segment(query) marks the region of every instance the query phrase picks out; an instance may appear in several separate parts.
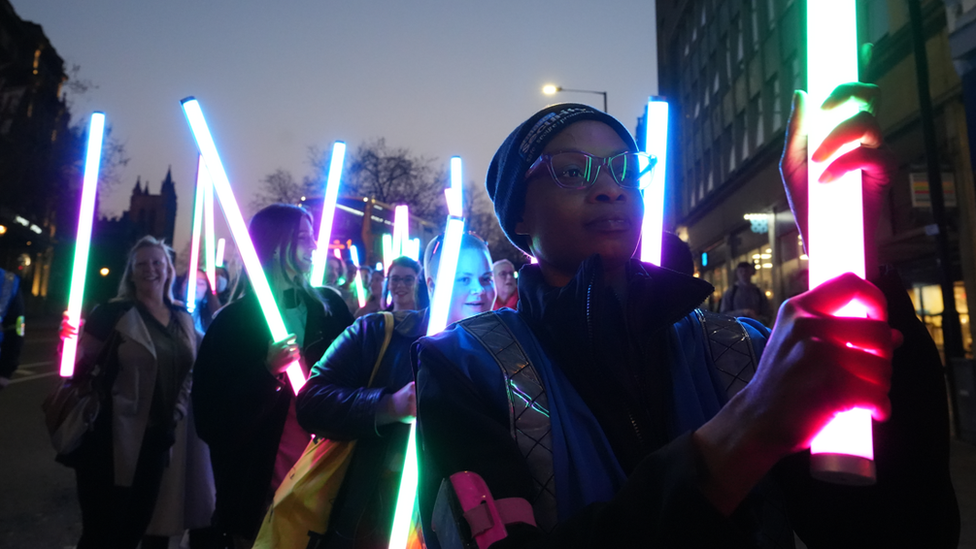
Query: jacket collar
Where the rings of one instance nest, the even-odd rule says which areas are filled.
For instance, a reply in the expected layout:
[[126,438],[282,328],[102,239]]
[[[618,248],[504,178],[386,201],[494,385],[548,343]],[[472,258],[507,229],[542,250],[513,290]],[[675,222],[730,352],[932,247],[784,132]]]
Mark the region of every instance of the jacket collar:
[[429,313],[429,309],[427,308],[417,311],[398,311],[393,313],[395,325],[394,329],[396,333],[406,338],[415,339],[426,335],[428,325]]
[[[627,268],[628,286],[628,302],[625,306],[629,320],[638,320],[637,333],[652,333],[675,323],[698,307],[714,290],[712,285],[700,279],[636,260],[631,260]],[[570,283],[560,288],[549,286],[545,281],[539,265],[525,265],[520,269],[518,282],[519,310],[533,320],[561,324],[569,322],[581,329],[588,329],[578,323],[588,321],[588,307],[599,301],[606,291],[603,281],[602,260],[597,254],[585,260]]]

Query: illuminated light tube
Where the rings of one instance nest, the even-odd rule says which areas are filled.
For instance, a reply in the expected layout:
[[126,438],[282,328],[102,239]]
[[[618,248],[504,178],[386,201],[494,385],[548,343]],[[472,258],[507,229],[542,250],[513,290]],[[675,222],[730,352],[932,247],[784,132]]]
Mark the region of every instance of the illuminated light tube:
[[[451,188],[445,190],[448,204],[449,215],[434,290],[427,332],[428,336],[438,333],[446,327],[454,281],[464,228],[464,221],[461,217],[462,207],[462,165],[460,157],[452,157],[451,162]],[[419,468],[416,450],[416,422],[411,425],[401,481],[399,488],[389,549],[405,549],[410,533],[410,524],[413,513],[419,474]]]
[[191,247],[187,274],[186,307],[188,312],[193,313],[196,306],[196,281],[198,270],[202,222],[204,216],[206,188],[209,178],[203,158],[198,155],[198,166],[195,189],[195,197],[193,215],[193,223],[191,233]]
[[[68,306],[66,313],[68,323],[80,331],[81,312],[91,240],[92,229],[97,190],[97,184],[105,122],[105,115],[101,112],[93,112],[90,121],[88,145],[86,153],[82,192],[79,214]],[[69,377],[73,376],[79,333],[64,339],[63,343],[60,366],[60,377]]]
[[[210,176],[218,200],[247,273],[249,277],[274,341],[278,342],[286,340],[289,336],[254,247],[225,171],[221,162],[214,142],[198,102],[194,97],[187,97],[180,102]],[[297,360],[287,367],[287,376],[296,395],[306,381],[304,373]]]
[[336,249],[333,249],[333,256],[341,261],[341,253],[339,249],[338,248],[334,248]]
[[391,234],[386,233],[381,236],[383,258],[385,269],[388,272],[393,260],[398,256],[394,254],[392,236]]
[[661,261],[664,215],[665,183],[667,170],[669,106],[663,99],[651,97],[647,105],[645,151],[657,158],[657,163],[651,171],[643,175],[641,183],[644,203],[644,214],[642,226],[641,261],[660,265]]
[[213,184],[207,172],[205,170],[204,205],[204,237],[205,247],[204,247],[206,259],[205,264],[206,274],[211,290],[212,294],[216,295],[216,270],[215,257],[216,253],[215,244],[214,215],[214,205]]
[[224,267],[224,258],[226,241],[223,237],[217,240],[215,263],[215,267]]
[[357,270],[357,273],[354,279],[354,282],[360,309],[366,305],[366,298],[362,278],[362,272],[360,269],[360,264],[358,250],[355,245],[350,245],[350,253],[352,261]]
[[324,286],[328,252],[340,184],[346,149],[346,144],[341,141],[336,141],[333,146],[332,153],[323,196],[322,212],[318,236],[317,248],[313,253],[313,264],[310,281],[312,286],[317,287]]
[[420,250],[421,244],[419,238],[415,238],[410,240],[406,243],[406,247],[403,254],[416,261],[420,262]]
[[394,212],[394,226],[392,238],[392,249],[396,257],[406,255],[406,246],[409,239],[409,206],[405,205],[396,205]]
[[[810,289],[848,271],[865,278],[862,190],[860,171],[851,172],[827,185],[818,182],[824,170],[839,156],[855,148],[855,143],[839,150],[827,161],[816,163],[808,159],[808,188],[809,206],[808,241]],[[807,2],[808,102],[808,154],[812,155],[834,127],[859,112],[861,105],[856,100],[826,111],[818,109],[837,85],[858,80],[856,0],[818,0]],[[856,409],[838,412],[835,417],[813,440],[811,446],[811,473],[815,478],[836,483],[858,485],[873,484],[876,479],[873,452],[871,410]],[[863,304],[851,302],[835,315],[866,317],[866,310]]]

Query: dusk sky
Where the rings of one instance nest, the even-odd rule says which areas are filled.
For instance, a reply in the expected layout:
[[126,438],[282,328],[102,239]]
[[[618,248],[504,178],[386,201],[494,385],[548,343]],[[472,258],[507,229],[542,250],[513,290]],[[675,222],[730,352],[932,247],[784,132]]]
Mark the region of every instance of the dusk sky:
[[80,77],[92,81],[98,88],[70,100],[75,123],[95,110],[104,110],[117,138],[124,143],[131,161],[121,172],[122,183],[103,199],[103,212],[118,216],[128,205],[128,197],[138,175],[155,193],[171,165],[179,202],[175,248],[180,251],[189,235],[196,150],[178,101],[189,94],[199,98],[239,201],[245,209],[263,176],[283,167],[299,179],[310,171],[306,149],[313,144],[327,150],[335,139],[345,140],[353,149],[366,139],[385,137],[388,145],[446,162],[455,153],[465,160],[465,179],[481,183],[494,150],[517,124],[550,102],[576,101],[602,108],[601,95],[563,92],[553,97],[541,94],[543,84],[609,92],[609,112],[632,129],[648,96],[658,93],[654,4],[653,0],[496,0],[491,2],[419,0],[297,0],[274,2],[235,0],[136,2],[129,0],[11,0],[19,16],[40,25],[67,66],[81,65]]

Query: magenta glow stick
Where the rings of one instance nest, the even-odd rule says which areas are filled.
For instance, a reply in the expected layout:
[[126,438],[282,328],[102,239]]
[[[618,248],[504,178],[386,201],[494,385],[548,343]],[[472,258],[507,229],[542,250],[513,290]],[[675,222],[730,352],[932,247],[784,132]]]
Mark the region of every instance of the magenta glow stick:
[[[865,278],[862,189],[861,171],[850,172],[828,184],[819,183],[819,179],[827,167],[839,156],[858,146],[853,143],[839,150],[825,162],[813,162],[812,155],[835,127],[859,111],[861,105],[854,100],[830,110],[812,110],[806,118],[808,126],[808,183],[809,217],[808,228],[809,280],[811,289],[848,271]],[[820,106],[837,85],[858,80],[856,0],[818,0],[807,2],[809,106]],[[811,442],[811,472],[814,477],[835,483],[859,485],[873,484],[876,480],[873,453],[871,410],[857,408],[837,413],[835,417]],[[867,309],[862,303],[853,301],[834,314],[840,316],[867,318]]]
[[91,115],[79,214],[68,306],[66,313],[66,321],[76,329],[76,334],[64,338],[59,372],[61,377],[71,377],[74,371],[80,327],[81,313],[91,240],[92,229],[97,191],[97,184],[105,122],[105,115],[101,112],[96,112]]
[[[274,341],[281,342],[290,337],[278,308],[248,232],[229,181],[220,159],[214,142],[198,102],[195,98],[189,97],[180,101],[196,142],[207,168],[220,205],[263,313]],[[295,361],[287,367],[287,376],[296,395],[307,380],[299,362]]]
[[196,281],[198,273],[202,220],[204,216],[204,208],[206,188],[209,184],[209,177],[206,171],[206,167],[202,157],[198,156],[198,165],[195,192],[193,223],[191,233],[191,246],[187,276],[186,305],[188,312],[193,313],[196,306]]

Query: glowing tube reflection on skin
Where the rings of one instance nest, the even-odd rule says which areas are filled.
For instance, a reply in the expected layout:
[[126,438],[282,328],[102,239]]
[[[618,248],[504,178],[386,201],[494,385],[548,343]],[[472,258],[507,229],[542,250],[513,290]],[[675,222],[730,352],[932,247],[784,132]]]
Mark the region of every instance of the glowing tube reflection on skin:
[[205,252],[206,260],[205,264],[206,274],[212,293],[216,294],[215,236],[214,225],[214,206],[213,185],[208,173],[205,171],[204,204],[204,232]]
[[360,309],[366,305],[366,298],[362,278],[362,272],[360,269],[360,262],[357,247],[354,245],[350,245],[350,251],[351,259],[357,271],[354,282]]
[[[849,172],[839,179],[827,184],[818,183],[823,171],[838,157],[857,147],[856,143],[845,146],[824,162],[813,162],[812,155],[835,127],[858,112],[861,106],[858,101],[853,100],[829,110],[818,109],[837,85],[858,80],[856,0],[818,0],[807,2],[808,42],[808,103],[812,112],[805,119],[808,132],[808,179],[809,215],[808,228],[809,280],[811,289],[848,271],[865,278],[862,190],[860,171]],[[811,471],[816,478],[846,484],[872,484],[876,481],[873,454],[871,410],[856,408],[837,413],[835,417],[813,440],[811,446]],[[851,302],[835,315],[866,318],[868,312],[862,303]]]
[[[641,261],[660,265],[661,259],[667,154],[669,104],[661,98],[651,98],[647,105],[645,152],[658,158],[656,165],[640,179],[643,190],[644,212],[641,242]],[[646,167],[641,165],[642,171]]]
[[97,190],[97,184],[105,122],[105,115],[101,112],[93,112],[90,121],[88,144],[85,160],[85,166],[73,264],[66,319],[69,324],[77,329],[75,335],[64,338],[59,372],[61,377],[69,377],[73,376],[80,326],[81,311],[91,240],[92,227]]
[[333,146],[331,159],[324,192],[321,219],[319,228],[317,249],[313,253],[313,264],[310,281],[312,286],[319,287],[324,285],[328,252],[337,200],[346,149],[346,144],[341,141],[336,141]]
[[215,267],[224,267],[224,261],[225,245],[226,243],[224,238],[220,238],[217,242],[215,262]]
[[204,208],[206,189],[209,179],[203,158],[198,155],[198,167],[196,180],[193,222],[191,233],[191,247],[187,274],[186,307],[191,314],[195,311],[196,303],[196,282],[198,271],[202,221],[204,216]]
[[[206,122],[197,100],[191,96],[182,100],[181,104],[200,152],[204,160],[220,205],[232,235],[274,341],[279,342],[289,339],[289,335],[277,306],[249,234]],[[294,361],[287,367],[287,376],[296,395],[305,382],[305,376],[298,361]]]
[[[462,165],[460,157],[451,157],[451,188],[445,190],[449,214],[435,283],[427,334],[429,336],[440,332],[446,327],[463,232],[464,228],[462,202]],[[416,450],[416,424],[414,421],[410,430],[405,461],[399,489],[389,549],[405,549],[408,540],[416,495],[419,472]]]

